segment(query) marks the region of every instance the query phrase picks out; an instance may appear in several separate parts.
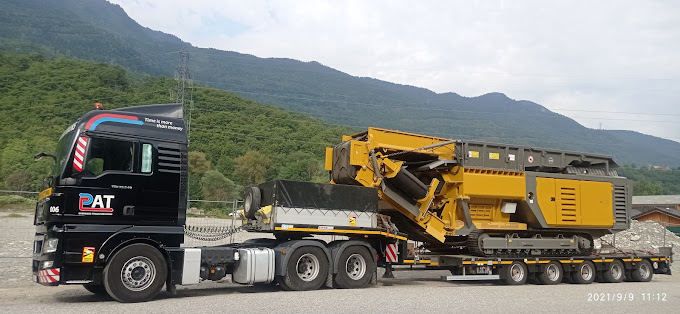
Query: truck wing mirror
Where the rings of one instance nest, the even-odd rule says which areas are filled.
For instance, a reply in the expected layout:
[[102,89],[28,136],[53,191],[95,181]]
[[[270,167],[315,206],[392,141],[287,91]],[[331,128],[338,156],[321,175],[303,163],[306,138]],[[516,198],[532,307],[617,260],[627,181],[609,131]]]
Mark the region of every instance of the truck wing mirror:
[[40,152],[34,156],[34,161],[38,161],[42,159],[44,157],[51,157],[56,163],[56,157],[55,155],[42,152]]

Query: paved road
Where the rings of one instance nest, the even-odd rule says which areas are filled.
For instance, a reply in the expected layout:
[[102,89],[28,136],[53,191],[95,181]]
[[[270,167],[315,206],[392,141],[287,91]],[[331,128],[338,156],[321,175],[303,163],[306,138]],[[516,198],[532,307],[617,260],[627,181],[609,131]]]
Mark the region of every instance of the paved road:
[[[62,313],[118,313],[124,311],[131,313],[209,313],[234,312],[249,313],[256,312],[349,313],[362,312],[385,313],[424,312],[516,312],[532,313],[537,312],[575,312],[616,311],[624,313],[635,313],[674,312],[680,305],[680,276],[655,276],[653,281],[648,283],[593,284],[587,285],[563,284],[552,286],[531,285],[517,286],[504,286],[489,282],[463,283],[442,282],[438,277],[448,273],[441,271],[395,271],[396,279],[381,279],[376,287],[358,290],[323,289],[318,291],[298,292],[281,291],[276,287],[251,287],[228,284],[205,283],[190,287],[180,287],[176,296],[164,292],[153,301],[135,304],[122,304],[107,298],[95,296],[77,286],[45,287],[36,285],[7,289],[0,288],[0,313],[33,313],[37,312]],[[664,300],[648,300],[659,295]],[[603,297],[605,301],[594,301]],[[623,297],[619,301],[618,294]]]

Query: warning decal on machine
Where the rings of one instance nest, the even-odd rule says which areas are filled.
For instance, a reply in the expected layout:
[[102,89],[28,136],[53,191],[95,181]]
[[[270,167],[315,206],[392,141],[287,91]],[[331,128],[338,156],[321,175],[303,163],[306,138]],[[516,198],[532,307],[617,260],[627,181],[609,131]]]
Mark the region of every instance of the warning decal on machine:
[[468,157],[471,158],[479,158],[479,151],[469,151],[468,153]]
[[356,219],[357,221],[357,216],[355,215],[350,215],[349,218],[349,225],[352,226],[356,226],[357,222]]
[[94,257],[95,249],[94,247],[83,247],[82,259],[80,260],[84,263],[91,263],[94,261]]
[[493,159],[497,160],[500,159],[500,154],[498,153],[489,153],[489,159]]

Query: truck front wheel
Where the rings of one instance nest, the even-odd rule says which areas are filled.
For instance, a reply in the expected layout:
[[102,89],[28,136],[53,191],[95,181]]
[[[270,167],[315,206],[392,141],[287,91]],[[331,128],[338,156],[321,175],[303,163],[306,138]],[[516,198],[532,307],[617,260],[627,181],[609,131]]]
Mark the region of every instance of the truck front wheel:
[[115,253],[105,268],[104,267],[103,280],[104,286],[109,295],[120,302],[142,302],[150,300],[158,294],[165,283],[167,275],[167,268],[165,259],[161,253],[155,248],[146,244],[133,244],[122,249]]

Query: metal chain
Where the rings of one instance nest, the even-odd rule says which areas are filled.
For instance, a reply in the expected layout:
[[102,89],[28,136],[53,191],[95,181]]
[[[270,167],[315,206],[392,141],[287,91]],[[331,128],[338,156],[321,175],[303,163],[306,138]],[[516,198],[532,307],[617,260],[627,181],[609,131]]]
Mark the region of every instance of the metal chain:
[[244,230],[244,226],[234,227],[208,227],[188,226],[184,226],[184,231],[186,235],[194,239],[205,241],[218,241],[229,237],[234,234]]

